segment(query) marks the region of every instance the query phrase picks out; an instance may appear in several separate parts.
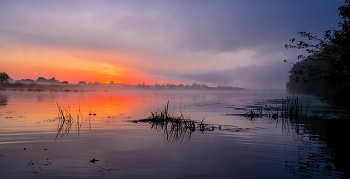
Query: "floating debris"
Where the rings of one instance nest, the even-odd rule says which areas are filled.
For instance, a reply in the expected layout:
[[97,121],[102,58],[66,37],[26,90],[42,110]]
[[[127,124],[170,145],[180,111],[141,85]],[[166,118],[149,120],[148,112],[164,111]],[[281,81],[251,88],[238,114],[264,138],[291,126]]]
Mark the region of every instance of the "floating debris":
[[101,161],[98,159],[94,159],[90,160],[91,163],[95,163],[97,161]]

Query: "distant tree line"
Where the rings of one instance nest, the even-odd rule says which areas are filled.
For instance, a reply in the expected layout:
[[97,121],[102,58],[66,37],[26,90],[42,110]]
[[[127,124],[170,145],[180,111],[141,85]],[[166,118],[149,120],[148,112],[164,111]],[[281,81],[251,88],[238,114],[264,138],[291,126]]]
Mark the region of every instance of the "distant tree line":
[[[225,90],[244,91],[248,91],[248,89],[237,87],[228,86],[224,86],[210,87],[204,84],[193,83],[192,85],[186,85],[180,84],[178,85],[172,84],[160,85],[161,84],[148,85],[144,84],[146,83],[133,85],[128,84],[124,84],[114,83],[112,80],[110,84],[101,84],[97,82],[93,83],[86,83],[85,81],[81,81],[77,84],[70,84],[66,81],[61,82],[55,79],[56,78],[47,79],[43,77],[39,77],[36,81],[31,79],[25,79],[13,81],[12,83],[8,83],[10,78],[7,73],[1,71],[0,76],[0,86],[4,87],[15,88],[37,88],[37,90],[44,91],[49,86],[50,90],[54,90],[50,88],[62,88],[63,85],[65,89],[66,88],[82,88],[91,89],[95,88],[102,87],[114,90],[125,89],[129,89],[152,90]],[[70,91],[70,89],[66,89],[66,91]],[[5,89],[0,89],[3,90]]]

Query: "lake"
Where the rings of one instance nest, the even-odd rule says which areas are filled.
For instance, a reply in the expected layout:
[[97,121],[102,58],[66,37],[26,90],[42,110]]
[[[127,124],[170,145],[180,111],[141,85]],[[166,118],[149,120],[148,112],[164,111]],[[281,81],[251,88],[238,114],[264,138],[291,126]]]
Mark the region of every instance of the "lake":
[[[42,92],[0,91],[0,178],[163,178],[344,178],[349,177],[348,154],[346,126],[342,125],[341,120],[307,120],[296,122],[285,120],[278,120],[268,117],[247,118],[244,114],[259,106],[274,106],[274,102],[286,96],[283,92],[182,91],[131,91],[109,92]],[[174,116],[181,116],[193,122],[193,128],[169,128],[149,122],[140,121],[164,109],[169,100],[168,113]],[[310,106],[321,105],[315,97],[304,96],[304,101],[310,101]],[[62,117],[59,110],[60,108],[65,116],[71,115],[71,121],[62,125]]]

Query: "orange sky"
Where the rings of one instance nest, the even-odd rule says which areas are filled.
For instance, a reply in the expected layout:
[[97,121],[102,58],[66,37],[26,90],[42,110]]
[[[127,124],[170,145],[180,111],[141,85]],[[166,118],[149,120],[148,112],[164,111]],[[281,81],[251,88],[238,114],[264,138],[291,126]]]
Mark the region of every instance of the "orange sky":
[[129,84],[140,84],[144,83],[149,84],[156,84],[154,83],[164,84],[171,83],[180,84],[180,81],[169,81],[159,76],[147,74],[139,70],[120,65],[120,66],[111,63],[103,62],[108,60],[119,61],[125,64],[125,61],[139,61],[138,57],[120,53],[100,52],[95,52],[80,50],[76,50],[58,49],[38,47],[27,47],[23,48],[14,46],[4,51],[0,51],[0,59],[7,59],[2,66],[2,70],[8,73],[11,78],[15,80],[24,79],[32,79],[36,80],[39,77],[43,77],[48,79],[53,77],[57,80],[62,81],[67,81],[70,83],[77,83],[80,81],[104,83],[110,83],[110,81],[114,81],[114,83]]
[[[0,1],[0,71],[6,71],[12,79],[35,79],[39,77],[50,78],[54,77],[60,81],[67,81],[72,84],[81,81],[107,83],[111,81],[124,84],[191,84],[195,82],[209,86],[221,85],[248,88],[271,88],[284,89],[287,81],[291,65],[282,62],[286,60],[292,63],[297,61],[296,56],[306,52],[288,50],[284,48],[289,39],[297,37],[297,31],[306,31],[318,36],[323,35],[325,30],[337,29],[341,19],[338,15],[338,7],[345,1],[334,1],[322,0],[316,4],[312,2],[299,0],[291,1],[266,2],[255,0],[248,2],[243,0],[231,1],[200,1],[149,1],[141,3],[133,1],[93,1],[48,1],[37,3],[30,1]],[[315,22],[309,19],[320,19]]]

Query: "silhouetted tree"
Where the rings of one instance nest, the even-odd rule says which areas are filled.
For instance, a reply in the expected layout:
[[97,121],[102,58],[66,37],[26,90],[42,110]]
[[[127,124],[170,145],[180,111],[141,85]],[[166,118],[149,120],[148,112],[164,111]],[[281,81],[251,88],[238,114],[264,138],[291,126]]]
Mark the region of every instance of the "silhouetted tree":
[[8,83],[9,75],[5,72],[0,72],[0,84],[7,84]]
[[60,81],[56,80],[53,76],[52,78],[48,80],[49,82],[54,83],[58,82]]
[[43,77],[37,77],[39,78],[35,81],[40,82],[46,82],[48,80]]
[[[302,67],[308,65],[312,65],[314,66],[319,65],[314,61],[309,61],[303,60],[299,62],[295,63],[289,72],[290,73],[289,80],[286,85],[287,92],[292,93],[299,93],[310,95],[316,95],[320,96],[325,94],[325,90],[323,81],[317,73],[313,76],[309,76],[309,72],[310,73],[314,72],[304,68]],[[304,72],[301,74],[297,72],[302,71]]]
[[196,83],[195,81],[191,86],[193,90],[194,89],[198,89],[202,86],[201,85]]
[[[339,30],[329,31],[331,30],[326,31],[323,40],[306,32],[298,32],[302,37],[307,38],[308,42],[298,41],[294,38],[290,40],[291,44],[284,47],[289,48],[305,49],[309,56],[298,55],[298,58],[306,62],[315,62],[302,64],[300,69],[292,72],[297,75],[296,80],[302,78],[304,82],[308,82],[306,76],[315,78],[312,81],[322,81],[326,90],[327,90],[323,97],[333,103],[348,108],[350,107],[350,40],[350,11],[349,0],[346,0],[344,5],[341,6],[337,9],[340,11],[339,15],[342,16],[343,22],[339,22]],[[301,65],[299,64],[293,64],[296,65]]]

